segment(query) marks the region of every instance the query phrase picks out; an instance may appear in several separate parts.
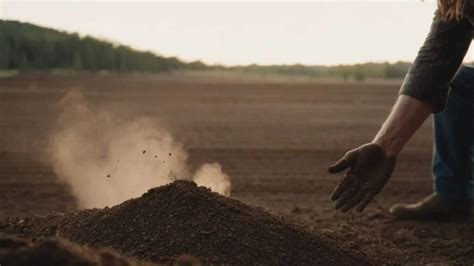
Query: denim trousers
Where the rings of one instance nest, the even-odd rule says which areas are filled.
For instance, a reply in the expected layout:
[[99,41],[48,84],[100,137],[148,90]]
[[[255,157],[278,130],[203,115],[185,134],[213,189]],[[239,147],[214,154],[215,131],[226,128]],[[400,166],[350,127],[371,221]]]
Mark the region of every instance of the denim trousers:
[[445,111],[434,114],[434,150],[433,154],[432,170],[434,181],[434,188],[435,192],[441,195],[454,200],[470,200],[474,199],[474,93],[474,68],[465,66],[462,66],[450,84],[450,90]]

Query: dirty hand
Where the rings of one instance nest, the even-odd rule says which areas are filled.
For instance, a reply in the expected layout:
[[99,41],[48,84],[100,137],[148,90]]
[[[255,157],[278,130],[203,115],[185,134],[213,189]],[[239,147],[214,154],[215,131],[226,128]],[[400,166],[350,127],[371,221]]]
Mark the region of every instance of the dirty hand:
[[335,207],[336,210],[341,209],[342,212],[346,212],[356,206],[358,211],[362,211],[381,190],[390,178],[394,168],[396,160],[396,157],[387,157],[383,149],[377,144],[373,143],[369,143],[349,151],[337,162],[333,165],[329,167],[328,171],[333,174],[338,173],[348,168],[349,170],[344,177],[338,184],[332,194],[331,199],[336,202]]

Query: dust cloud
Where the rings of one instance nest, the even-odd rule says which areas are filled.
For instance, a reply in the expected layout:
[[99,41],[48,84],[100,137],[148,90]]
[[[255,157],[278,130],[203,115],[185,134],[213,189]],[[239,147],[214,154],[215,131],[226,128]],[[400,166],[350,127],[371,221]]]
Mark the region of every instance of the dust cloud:
[[139,196],[150,188],[166,184],[177,179],[192,179],[199,185],[205,186],[216,192],[229,196],[231,187],[229,176],[222,172],[221,166],[216,163],[202,165],[197,171],[194,178],[189,178],[191,175],[187,162],[188,153],[180,143],[176,142],[166,129],[155,119],[146,118],[126,119],[121,119],[113,112],[94,107],[89,104],[79,89],[72,89],[64,96],[60,103],[62,112],[58,119],[57,124],[50,136],[49,149],[53,168],[60,180],[70,185],[74,195],[78,200],[80,208],[100,208],[117,204],[129,199]]
[[229,176],[222,172],[221,166],[217,163],[213,163],[211,164],[203,164],[196,172],[194,176],[194,181],[198,184],[202,186],[209,187],[213,191],[226,196],[230,196],[230,189],[231,185]]

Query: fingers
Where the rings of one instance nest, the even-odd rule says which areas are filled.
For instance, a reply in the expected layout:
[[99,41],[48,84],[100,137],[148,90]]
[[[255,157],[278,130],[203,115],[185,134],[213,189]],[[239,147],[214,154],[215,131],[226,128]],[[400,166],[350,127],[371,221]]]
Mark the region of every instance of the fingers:
[[367,192],[366,190],[360,190],[349,200],[348,200],[346,204],[341,207],[341,211],[344,212],[346,212],[353,208],[355,206],[363,199]]
[[359,205],[357,206],[356,210],[359,212],[363,211],[367,205],[371,202],[377,193],[377,191],[371,191],[367,193],[361,201]]
[[350,176],[346,176],[338,183],[331,195],[331,198],[333,201],[338,200],[338,199],[341,195],[343,193],[350,187],[352,182],[352,178]]
[[336,202],[335,207],[336,210],[340,209],[342,207],[348,202],[359,192],[358,188],[352,185],[352,186],[345,191]]
[[341,210],[342,212],[346,212],[353,208],[353,207],[357,205],[356,210],[359,212],[363,211],[367,205],[371,202],[377,193],[378,192],[372,191],[367,192],[367,190],[358,188],[357,186],[353,185],[345,190],[336,202],[335,207],[336,210]]
[[359,182],[357,182],[357,176],[351,175],[350,171],[346,176],[345,179],[351,180],[351,182],[346,188],[339,196],[336,202],[335,207],[336,210],[341,209],[341,211],[346,212],[362,199],[366,191],[365,189],[363,190],[362,191]]
[[329,173],[335,174],[333,173],[338,173],[346,169],[350,166],[351,166],[353,159],[352,153],[348,152],[350,153],[347,153],[338,161],[334,164],[328,168]]

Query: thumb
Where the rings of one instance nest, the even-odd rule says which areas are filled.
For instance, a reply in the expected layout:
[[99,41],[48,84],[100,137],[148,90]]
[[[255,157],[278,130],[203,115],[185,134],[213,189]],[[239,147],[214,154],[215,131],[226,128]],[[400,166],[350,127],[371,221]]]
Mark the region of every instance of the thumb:
[[348,152],[338,161],[334,164],[328,168],[329,173],[333,174],[338,173],[346,169],[350,166],[351,166],[353,159],[352,153],[350,152]]

